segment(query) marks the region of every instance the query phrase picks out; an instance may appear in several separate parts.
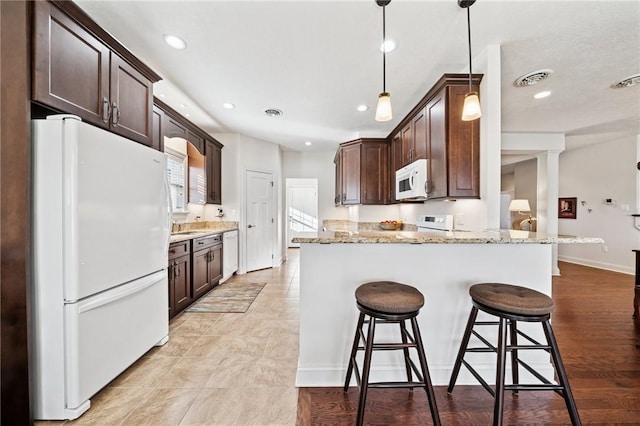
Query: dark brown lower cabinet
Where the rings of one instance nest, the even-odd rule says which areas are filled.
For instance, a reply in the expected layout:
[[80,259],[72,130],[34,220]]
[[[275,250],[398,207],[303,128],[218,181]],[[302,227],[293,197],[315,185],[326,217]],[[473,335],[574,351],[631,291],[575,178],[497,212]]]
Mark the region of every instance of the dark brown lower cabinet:
[[222,239],[221,235],[215,235],[206,237],[198,238],[193,240],[192,254],[192,283],[193,299],[196,300],[217,285],[222,276]]
[[190,241],[175,243],[170,245],[169,252],[168,278],[169,318],[173,317],[186,308],[193,300],[191,284],[191,270]]

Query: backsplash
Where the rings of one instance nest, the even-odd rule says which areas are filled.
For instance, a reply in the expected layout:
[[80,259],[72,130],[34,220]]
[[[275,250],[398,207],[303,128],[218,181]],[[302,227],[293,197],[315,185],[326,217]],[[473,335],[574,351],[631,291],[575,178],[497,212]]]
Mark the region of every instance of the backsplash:
[[[380,230],[380,226],[379,222],[357,222],[349,220],[323,220],[323,228],[327,231],[351,231],[349,232],[372,230]],[[417,226],[414,224],[410,224],[404,223],[398,231],[417,231]]]

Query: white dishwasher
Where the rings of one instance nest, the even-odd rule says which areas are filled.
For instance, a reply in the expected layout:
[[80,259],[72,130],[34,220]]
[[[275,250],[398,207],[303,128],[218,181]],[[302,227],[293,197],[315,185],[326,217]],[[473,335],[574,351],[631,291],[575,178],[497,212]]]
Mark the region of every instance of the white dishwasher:
[[238,230],[234,230],[223,233],[223,276],[220,282],[224,282],[233,275],[234,272],[238,270]]

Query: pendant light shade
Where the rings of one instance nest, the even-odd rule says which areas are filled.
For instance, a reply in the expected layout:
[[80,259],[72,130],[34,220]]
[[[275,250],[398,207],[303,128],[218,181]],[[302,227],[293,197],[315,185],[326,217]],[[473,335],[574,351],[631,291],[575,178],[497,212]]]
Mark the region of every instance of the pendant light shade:
[[384,92],[379,95],[375,118],[376,121],[383,122],[388,121],[392,119],[392,112],[390,94],[386,92]]
[[[386,49],[383,49],[383,91],[379,95],[375,118],[376,121],[383,122],[388,121],[392,119],[392,111],[390,95],[386,90]],[[383,36],[382,38],[383,46],[386,41],[386,22],[385,7],[389,4],[391,0],[376,0],[376,4],[382,7],[383,11]]]
[[467,10],[468,45],[469,59],[469,91],[465,97],[462,115],[461,119],[464,121],[471,121],[480,118],[482,114],[479,100],[478,93],[472,91],[472,65],[471,42],[470,17],[470,7],[474,4],[476,0],[458,0],[458,5],[462,8],[466,8]]
[[465,95],[462,116],[462,121],[471,121],[477,119],[481,117],[481,110],[479,98],[477,92],[471,92]]

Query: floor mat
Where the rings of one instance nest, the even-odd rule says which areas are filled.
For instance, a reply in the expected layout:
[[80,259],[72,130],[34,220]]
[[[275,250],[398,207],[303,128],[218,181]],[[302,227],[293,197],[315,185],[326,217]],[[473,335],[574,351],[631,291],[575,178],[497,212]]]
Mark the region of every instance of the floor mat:
[[246,312],[266,283],[257,283],[234,282],[222,284],[216,287],[187,309],[188,312],[203,312],[226,313],[242,313]]

